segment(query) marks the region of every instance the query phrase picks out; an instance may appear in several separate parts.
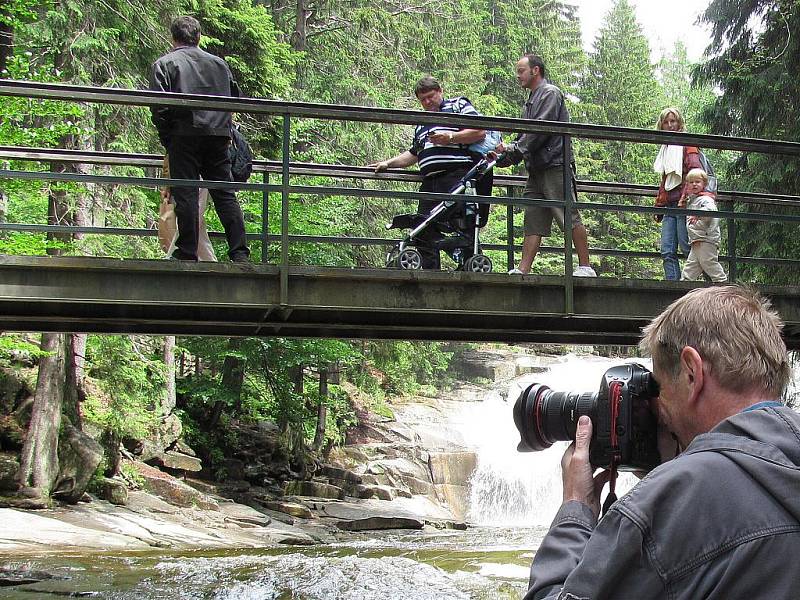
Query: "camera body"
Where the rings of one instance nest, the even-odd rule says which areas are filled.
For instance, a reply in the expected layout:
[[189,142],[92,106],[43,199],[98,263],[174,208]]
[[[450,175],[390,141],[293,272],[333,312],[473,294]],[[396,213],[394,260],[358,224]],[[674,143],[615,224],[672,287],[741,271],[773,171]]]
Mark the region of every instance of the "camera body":
[[597,468],[610,468],[614,466],[621,470],[650,471],[661,462],[657,441],[657,419],[650,406],[651,400],[659,395],[658,385],[651,371],[636,363],[628,363],[610,368],[604,373],[597,393],[580,393],[556,392],[544,385],[534,383],[523,390],[514,405],[514,421],[521,436],[518,451],[538,451],[549,447],[556,441],[574,441],[578,418],[585,414],[592,419],[593,429],[590,450],[590,463]]

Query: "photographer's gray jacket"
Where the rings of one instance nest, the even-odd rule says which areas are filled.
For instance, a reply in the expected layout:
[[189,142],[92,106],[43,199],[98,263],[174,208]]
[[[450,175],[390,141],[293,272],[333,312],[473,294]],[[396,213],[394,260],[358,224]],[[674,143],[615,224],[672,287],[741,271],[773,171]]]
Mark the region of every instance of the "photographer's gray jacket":
[[[510,162],[517,163],[523,159],[529,172],[541,170],[563,165],[563,136],[546,133],[527,133],[520,136],[514,144],[509,156]],[[569,122],[570,118],[563,93],[559,88],[544,79],[537,88],[531,92],[522,110],[521,117],[525,119]],[[574,163],[569,137],[567,137],[570,164]]]
[[[240,96],[239,89],[226,62],[221,58],[202,50],[195,46],[184,46],[175,48],[157,60],[153,65],[150,82],[150,89],[156,91],[223,96]],[[230,137],[231,112],[161,106],[153,106],[151,110],[153,122],[164,145],[168,146],[169,139],[172,135],[201,136],[223,136]]]
[[682,454],[652,471],[612,507],[597,525],[589,507],[576,501],[564,503],[533,560],[530,588],[524,599],[703,600],[792,600],[800,597],[800,415],[785,406],[747,411],[728,418],[710,432],[696,437]]

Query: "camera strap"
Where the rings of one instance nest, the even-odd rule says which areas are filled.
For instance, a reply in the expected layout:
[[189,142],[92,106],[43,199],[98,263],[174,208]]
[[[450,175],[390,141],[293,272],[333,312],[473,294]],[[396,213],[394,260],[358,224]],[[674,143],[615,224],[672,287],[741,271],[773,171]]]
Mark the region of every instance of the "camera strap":
[[614,381],[609,384],[610,414],[610,429],[611,445],[614,452],[609,471],[609,493],[607,496],[602,508],[603,517],[617,500],[617,496],[615,492],[616,481],[618,472],[619,450],[619,445],[617,433],[617,421],[619,414],[623,384],[619,381]]
[[611,507],[618,499],[615,491],[615,487],[617,476],[617,467],[614,463],[609,470],[610,475],[609,480],[609,491],[602,508],[602,517],[606,514]]

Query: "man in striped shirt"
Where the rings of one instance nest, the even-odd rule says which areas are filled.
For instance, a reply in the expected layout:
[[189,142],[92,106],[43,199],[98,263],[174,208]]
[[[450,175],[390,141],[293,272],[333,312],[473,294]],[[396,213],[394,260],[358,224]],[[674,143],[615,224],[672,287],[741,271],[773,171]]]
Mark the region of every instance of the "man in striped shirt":
[[[418,163],[423,179],[420,191],[425,192],[448,193],[476,162],[475,153],[469,150],[469,145],[483,140],[486,134],[482,129],[461,129],[456,126],[425,124],[416,127],[411,148],[389,159],[371,165],[377,173],[390,168],[404,168]],[[417,81],[414,92],[425,112],[445,112],[466,115],[479,115],[477,111],[467,98],[459,97],[445,100],[441,85],[434,77],[427,76]],[[422,269],[440,269],[439,252],[431,248],[417,247],[422,257]],[[439,202],[428,200],[419,200],[417,212],[426,215]],[[490,195],[491,187],[487,190],[484,182],[476,188],[479,194]],[[427,231],[418,237],[422,241],[426,241],[426,236],[435,236],[435,232]]]

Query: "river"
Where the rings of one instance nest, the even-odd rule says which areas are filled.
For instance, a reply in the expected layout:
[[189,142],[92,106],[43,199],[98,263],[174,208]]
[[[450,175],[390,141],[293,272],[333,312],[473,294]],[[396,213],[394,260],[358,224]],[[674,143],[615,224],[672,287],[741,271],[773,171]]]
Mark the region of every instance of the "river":
[[[559,460],[567,443],[560,443],[543,452],[526,454],[516,452],[518,436],[511,417],[512,404],[522,387],[533,381],[543,382],[555,390],[596,390],[604,370],[621,361],[570,355],[557,360],[545,373],[527,375],[510,382],[507,389],[491,389],[481,402],[464,403],[459,415],[453,415],[453,426],[460,429],[465,441],[478,451],[478,466],[472,480],[469,519],[471,526],[465,531],[397,531],[350,535],[344,542],[307,547],[284,547],[266,550],[218,551],[172,553],[168,550],[117,555],[60,555],[39,559],[0,558],[2,566],[46,571],[60,578],[16,588],[0,588],[0,598],[26,599],[64,596],[147,600],[154,599],[375,600],[379,599],[428,600],[518,598],[525,592],[530,562],[559,504],[561,491]],[[636,481],[626,477],[621,483],[622,493]]]

